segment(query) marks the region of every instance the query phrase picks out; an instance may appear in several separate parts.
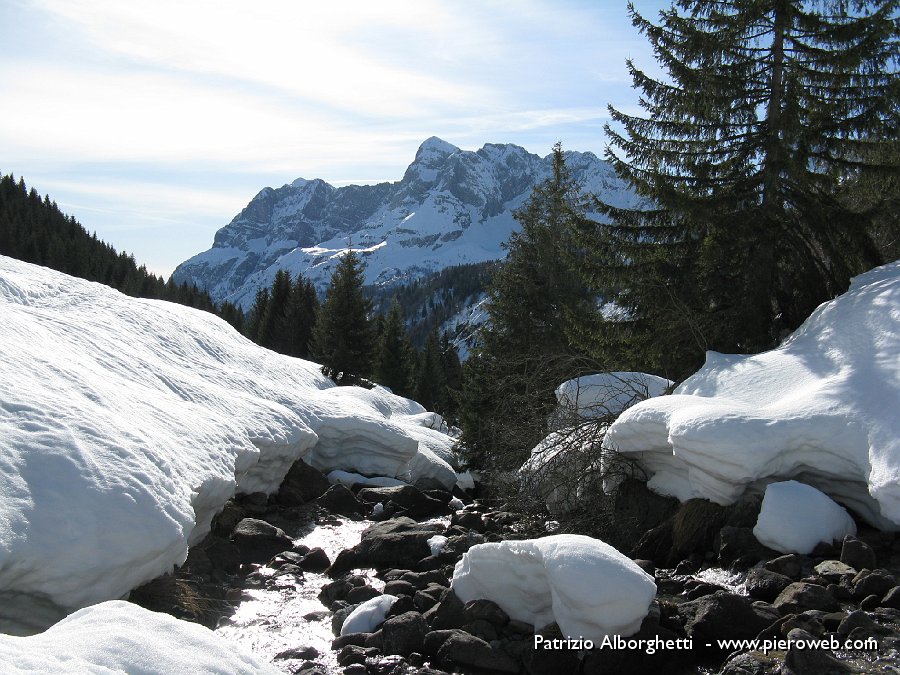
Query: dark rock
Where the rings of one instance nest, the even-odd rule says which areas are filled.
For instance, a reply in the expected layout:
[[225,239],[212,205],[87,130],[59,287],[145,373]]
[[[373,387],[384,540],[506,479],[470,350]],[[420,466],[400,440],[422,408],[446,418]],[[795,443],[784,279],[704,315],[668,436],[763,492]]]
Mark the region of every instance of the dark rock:
[[395,579],[392,581],[388,581],[384,586],[384,592],[390,595],[407,595],[412,596],[416,594],[416,587],[407,581],[403,581],[402,579]]
[[836,599],[831,596],[823,586],[801,582],[793,582],[780,593],[773,603],[774,607],[783,615],[801,613],[806,610],[812,609],[827,612],[839,611],[840,606]]
[[765,654],[760,651],[754,651],[734,654],[726,661],[718,675],[782,675],[782,660],[779,654],[771,652]]
[[440,602],[428,610],[424,615],[432,630],[437,630],[455,628],[461,627],[465,622],[465,618],[463,613],[464,605],[452,589],[449,589],[441,595]]
[[849,613],[840,623],[837,629],[838,634],[846,637],[854,630],[860,628],[868,630],[875,629],[878,625],[870,616],[866,611],[860,610],[856,610]]
[[806,573],[806,571],[812,569],[812,562],[807,556],[796,554],[787,554],[772,559],[763,564],[763,568],[791,578],[797,580]]
[[327,575],[333,578],[346,574],[355,568],[360,566],[360,560],[355,550],[351,549],[343,549],[338,555],[331,565],[326,571]]
[[685,631],[689,637],[695,637],[699,640],[713,640],[725,638],[752,639],[770,624],[768,620],[756,612],[748,598],[723,591],[714,593],[695,600],[683,603],[678,609],[678,613],[684,618]]
[[644,533],[629,553],[630,557],[650,560],[661,566],[667,566],[673,546],[673,536],[672,532],[673,522],[671,518]]
[[437,661],[443,667],[460,666],[505,673],[519,673],[519,663],[501,649],[496,649],[483,640],[466,633],[455,633],[447,638],[437,652]]
[[214,518],[211,527],[212,532],[217,535],[224,537],[228,537],[240,521],[244,519],[247,515],[245,509],[234,501],[228,501]]
[[727,590],[722,587],[714,584],[704,583],[694,583],[686,592],[686,596],[687,600],[694,600],[704,596],[714,594],[715,592]]
[[485,620],[496,626],[501,627],[505,625],[509,622],[509,616],[501,607],[491,600],[485,599],[477,599],[468,602],[464,605],[463,612],[464,619],[469,622],[479,620]]
[[359,586],[350,590],[347,596],[347,601],[353,603],[360,603],[383,594],[381,592],[370,586]]
[[852,597],[857,600],[861,599],[873,594],[881,598],[892,588],[898,584],[896,578],[885,570],[876,569],[871,571],[867,570],[863,570],[853,579],[852,586]]
[[341,484],[334,484],[327,491],[316,499],[316,503],[328,510],[334,513],[347,516],[362,515],[365,511],[365,507],[348,488]]
[[425,637],[428,632],[428,624],[422,615],[416,612],[406,612],[406,613],[387,619],[382,626],[382,651],[386,654],[394,654],[407,656],[414,652],[421,652],[423,648]]
[[826,560],[816,565],[814,569],[817,575],[831,582],[838,582],[845,577],[855,577],[858,571],[845,563],[835,560]]
[[382,630],[380,629],[372,633],[368,634],[363,644],[364,647],[377,649],[379,652],[383,651],[383,637]]
[[[594,648],[585,656],[581,672],[584,675],[605,675],[609,673],[621,673],[631,675],[656,675],[660,673],[679,673],[691,656],[691,650],[681,649],[668,649],[660,648],[650,655],[642,648]],[[642,626],[638,633],[627,638],[627,640],[643,640],[647,641],[658,640],[662,641],[677,640],[683,636],[660,626],[652,628]],[[548,654],[558,654],[564,656],[568,650],[549,650]],[[565,671],[547,671],[548,675],[555,672],[580,672],[574,669]],[[685,645],[684,639],[680,644]]]
[[876,554],[871,546],[851,535],[845,535],[841,550],[840,561],[858,570],[869,569],[875,569],[877,566]]
[[399,579],[410,583],[420,590],[425,588],[431,584],[436,584],[445,587],[447,586],[447,577],[437,571],[432,571],[414,572],[410,571],[403,574]]
[[354,587],[350,582],[345,579],[340,579],[327,584],[323,586],[317,598],[327,607],[331,607],[332,603],[337,600],[345,600],[349,591]]
[[785,656],[785,665],[789,672],[795,675],[837,675],[856,671],[835,658],[827,649],[811,649],[807,647],[798,647],[797,642],[807,643],[816,639],[813,635],[799,628],[793,628],[786,637],[792,642]]
[[323,549],[317,547],[312,549],[303,557],[299,563],[299,567],[305,571],[316,572],[322,572],[326,570],[330,567],[331,563],[326,553]]
[[204,549],[207,557],[214,569],[220,569],[230,574],[237,573],[241,563],[241,556],[239,548],[230,541],[216,536]]
[[337,609],[332,609],[332,621],[331,623],[332,631],[335,636],[339,636],[344,622],[349,615],[356,607],[356,605],[348,605]]
[[741,560],[741,566],[749,567],[759,561],[771,558],[774,552],[763,545],[754,536],[751,528],[725,526],[719,530],[719,542],[718,559],[723,564],[729,564]]
[[745,586],[750,597],[768,602],[774,601],[783,590],[792,583],[791,578],[782,574],[768,570],[762,567],[755,567],[748,571],[745,581]]
[[419,611],[424,613],[436,605],[439,601],[439,596],[427,593],[424,591],[417,591],[413,598],[414,605]]
[[446,502],[442,502],[429,496],[417,488],[411,485],[392,487],[381,487],[365,488],[358,493],[358,498],[365,503],[372,504],[380,502],[385,504],[392,502],[405,510],[410,517],[417,518],[425,518],[447,512]]
[[283,660],[287,659],[302,660],[311,660],[316,658],[319,654],[318,650],[310,646],[306,646],[304,647],[296,647],[285,650],[275,655],[273,660]]
[[641,559],[639,558],[632,561],[636,564],[645,572],[651,576],[654,576],[656,569],[655,563],[651,560]]
[[862,599],[859,604],[860,609],[868,611],[873,610],[878,607],[880,603],[880,597],[876,594],[871,594]]
[[348,645],[342,648],[341,648],[337,656],[337,663],[342,666],[346,666],[352,664],[364,664],[366,660],[366,649],[363,647],[355,645]]
[[342,636],[338,636],[332,641],[331,646],[333,650],[339,650],[349,645],[364,647],[366,642],[371,634],[362,632],[358,633],[352,633]]
[[896,609],[900,610],[900,586],[895,586],[886,593],[882,599],[880,605],[883,607]]
[[451,635],[457,634],[466,634],[461,629],[441,629],[439,630],[432,630],[428,632],[424,638],[422,652],[426,655],[432,657],[436,657],[438,651],[443,644]]
[[397,600],[392,605],[386,617],[396,616],[411,611],[417,611],[412,597],[403,595],[405,596],[399,596]]
[[284,506],[296,506],[316,499],[324,494],[330,487],[330,483],[325,475],[307,464],[302,460],[297,460],[291,467],[285,477],[276,495],[277,501]]
[[292,539],[280,529],[264,521],[252,518],[245,518],[237,524],[231,536],[231,540],[238,549],[241,561],[245,563],[254,562],[258,563],[265,562],[278,554],[291,549],[293,545]]
[[487,530],[486,525],[481,514],[479,513],[467,511],[456,511],[451,517],[450,524],[473,530],[483,533]]
[[497,630],[494,625],[487,621],[482,619],[478,619],[468,623],[463,626],[463,630],[468,633],[484,640],[489,643],[499,639],[499,635]]
[[[528,675],[559,675],[563,673],[579,673],[580,656],[577,650],[569,649],[548,649],[536,648],[533,642],[526,642],[522,650],[521,659]],[[608,670],[605,672],[628,672]]]
[[752,528],[756,525],[761,508],[762,502],[762,494],[744,494],[737,502],[726,508],[726,526],[741,528]]
[[374,658],[368,664],[367,671],[368,675],[405,675],[408,671],[408,662],[402,656],[396,655],[391,655],[378,658]]
[[696,552],[701,553],[711,549],[714,537],[724,525],[726,517],[725,508],[708,500],[695,498],[688,500],[681,505],[673,517],[672,528],[672,550],[670,556],[670,562],[675,562]]
[[374,524],[362,533],[360,543],[353,549],[360,564],[381,568],[386,567],[409,567],[431,553],[426,541],[435,535],[435,527],[421,524],[409,518],[401,517]]

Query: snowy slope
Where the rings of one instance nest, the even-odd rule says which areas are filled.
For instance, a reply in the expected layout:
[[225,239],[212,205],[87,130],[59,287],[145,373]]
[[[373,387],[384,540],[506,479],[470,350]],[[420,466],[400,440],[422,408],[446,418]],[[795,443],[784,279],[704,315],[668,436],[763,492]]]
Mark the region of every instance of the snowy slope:
[[752,356],[708,354],[705,366],[676,389],[674,395],[651,399],[628,409],[609,430],[604,445],[639,459],[651,475],[650,487],[683,500],[701,496],[726,505],[738,498],[746,489],[789,477],[816,487],[881,528],[900,529],[900,264],[899,260],[856,277],[846,293],[820,306],[780,348]]
[[[386,284],[408,281],[452,265],[490,261],[506,257],[501,245],[518,226],[511,213],[528,199],[534,186],[551,176],[551,157],[541,158],[515,145],[488,144],[476,152],[464,151],[433,136],[422,144],[402,180],[393,183],[335,188],[321,180],[297,180],[278,189],[264,188],[232,222],[216,233],[213,247],[181,264],[172,275],[177,282],[190,282],[208,290],[216,301],[228,299],[249,309],[260,286],[270,286],[279,267],[308,276],[322,289],[326,286],[338,258],[350,241],[366,263],[366,284]],[[606,163],[590,153],[567,152],[568,167],[585,190],[598,194],[617,205],[634,204],[635,196]]]
[[129,298],[110,288],[0,256],[0,510],[0,622],[12,621],[42,596],[66,610],[120,597],[137,585],[172,569],[186,557],[188,545],[203,537],[216,510],[235,492],[275,491],[293,460],[302,457],[321,470],[337,469],[416,480],[426,478],[451,488],[456,474],[438,455],[448,452],[453,440],[436,431],[420,429],[429,417],[422,406],[379,389],[338,388],[322,376],[316,364],[275,354],[251,343],[214,315],[164,302]]

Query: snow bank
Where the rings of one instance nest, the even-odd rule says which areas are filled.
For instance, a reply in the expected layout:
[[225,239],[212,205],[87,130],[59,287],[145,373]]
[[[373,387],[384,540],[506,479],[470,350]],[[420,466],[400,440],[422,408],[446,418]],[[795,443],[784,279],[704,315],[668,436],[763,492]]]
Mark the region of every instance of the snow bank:
[[203,626],[175,619],[168,615],[149,611],[129,602],[111,601],[83,609],[69,616],[39,635],[28,637],[15,637],[0,634],[0,659],[5,673],[128,673],[132,675],[167,675],[172,673],[197,674],[274,674],[280,672],[267,663],[241,650]]
[[313,363],[282,356],[256,346],[213,315],[165,302],[129,298],[107,287],[0,256],[0,503],[0,594],[9,592],[67,611],[124,595],[135,586],[166,572],[186,558],[188,545],[204,537],[213,516],[234,492],[275,491],[292,463],[299,457],[325,471],[337,469],[416,480],[419,474],[455,476],[454,471],[418,440],[422,406],[384,391],[334,386]]
[[648,485],[660,493],[684,499],[704,497],[721,504],[733,503],[748,487],[755,489],[775,480],[793,478],[816,487],[854,510],[874,526],[893,530],[900,529],[900,289],[900,264],[899,260],[856,277],[846,293],[820,306],[781,347],[758,355],[739,356],[708,353],[705,366],[675,390],[675,395],[645,401],[625,411],[610,429],[604,445],[638,459],[652,476]]
[[766,488],[758,520],[753,532],[758,541],[771,549],[784,553],[810,554],[820,542],[829,543],[843,540],[844,535],[856,535],[856,525],[845,509],[840,506],[820,491],[811,486],[794,481],[771,483]]
[[655,581],[628,558],[604,542],[585,535],[551,535],[540,539],[481,544],[472,547],[456,565],[451,586],[463,603],[483,597],[494,601],[512,618],[533,624],[536,630],[556,621],[565,636],[600,641],[607,635],[627,636],[637,632],[655,596]]

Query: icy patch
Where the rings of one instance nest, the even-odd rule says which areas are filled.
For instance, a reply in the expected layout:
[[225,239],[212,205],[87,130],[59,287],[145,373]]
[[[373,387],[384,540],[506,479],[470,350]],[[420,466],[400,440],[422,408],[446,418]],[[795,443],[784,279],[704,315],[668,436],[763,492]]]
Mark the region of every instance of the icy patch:
[[431,556],[438,556],[443,550],[448,540],[448,537],[441,535],[435,535],[427,540],[427,543],[431,551]]
[[655,581],[622,553],[602,541],[581,535],[560,534],[539,539],[481,544],[472,547],[456,565],[451,586],[463,602],[481,598],[493,600],[513,618],[532,624],[537,630],[555,621],[565,636],[592,640],[599,643],[607,635],[631,635],[638,630],[656,593]]
[[829,543],[843,540],[844,535],[856,535],[856,525],[845,509],[814,487],[793,481],[768,484],[766,489],[757,523],[753,530],[754,535],[760,543],[782,553],[810,554],[819,543]]

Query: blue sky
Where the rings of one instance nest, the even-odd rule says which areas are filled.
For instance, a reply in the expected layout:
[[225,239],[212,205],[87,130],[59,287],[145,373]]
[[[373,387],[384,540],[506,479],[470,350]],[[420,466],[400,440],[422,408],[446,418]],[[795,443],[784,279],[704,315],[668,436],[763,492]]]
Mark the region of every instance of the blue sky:
[[[399,180],[421,141],[434,134],[466,150],[488,143],[515,143],[544,156],[558,139],[566,149],[603,153],[606,104],[635,111],[638,97],[630,88],[625,58],[655,72],[652,51],[630,23],[624,0],[568,1],[333,1],[329,2],[197,0],[1,0],[0,5],[0,172],[20,176],[118,249],[128,251],[155,272],[167,276],[178,263],[211,246],[214,232],[232,219],[262,187],[283,185],[298,177],[322,178],[335,185]],[[654,19],[664,0],[635,0],[638,10]]]

